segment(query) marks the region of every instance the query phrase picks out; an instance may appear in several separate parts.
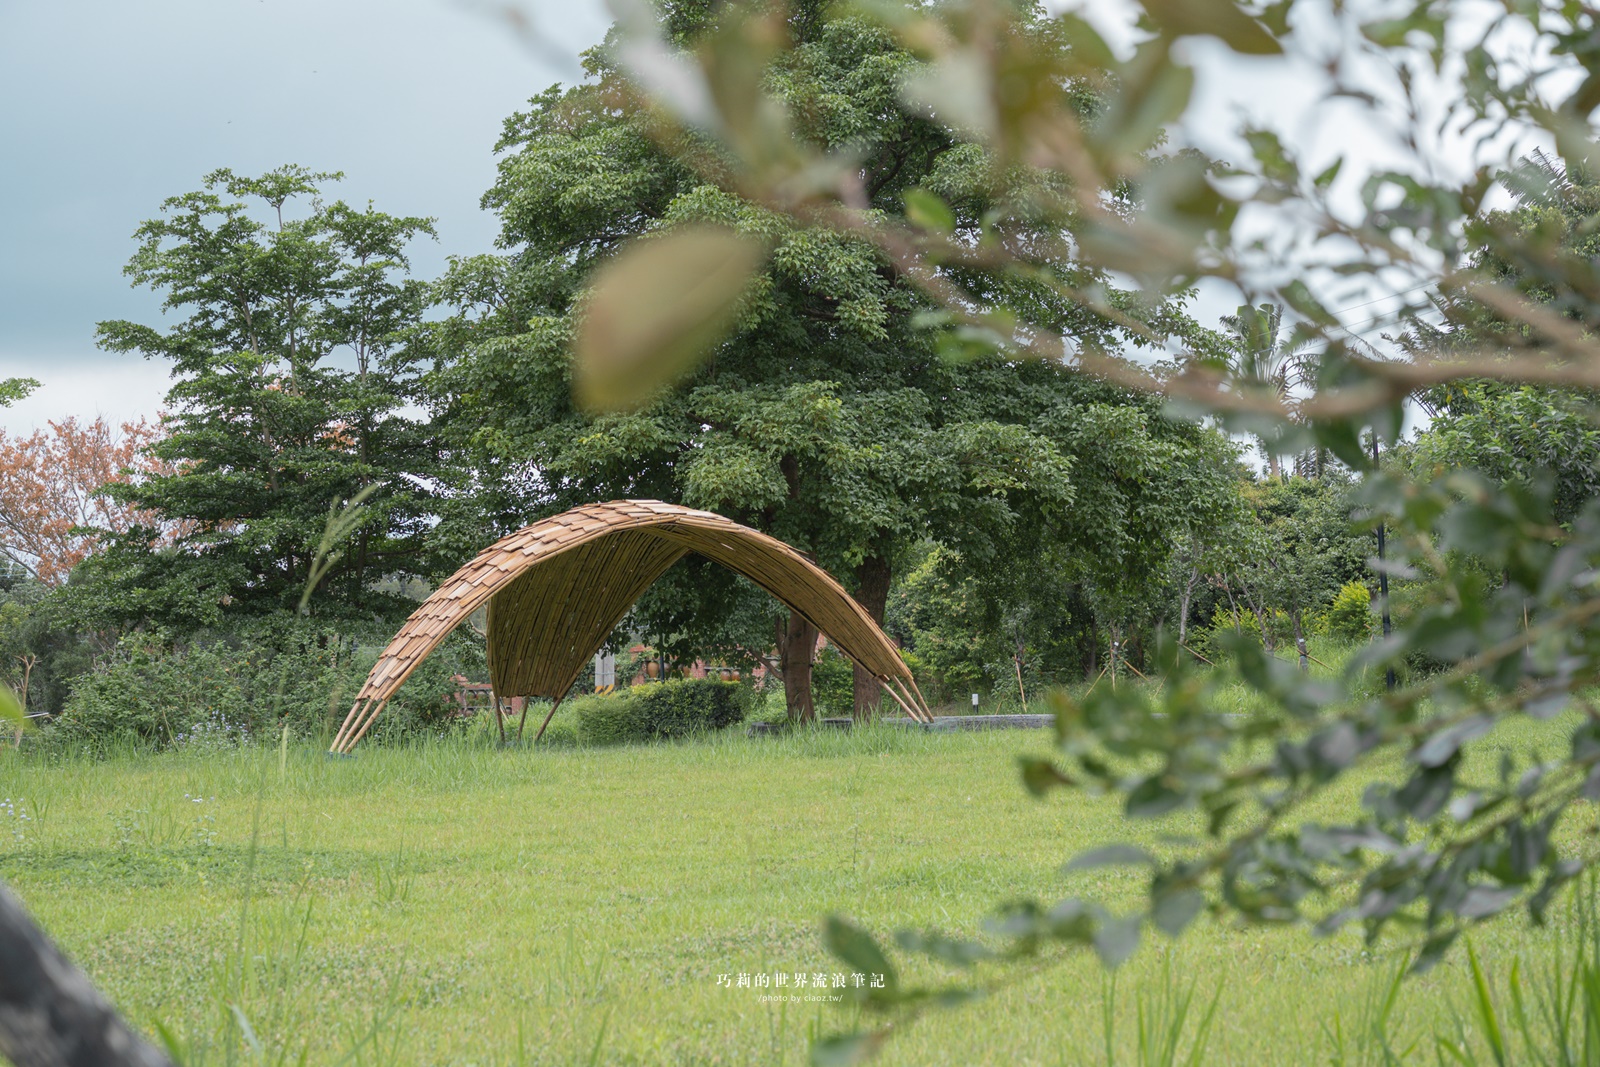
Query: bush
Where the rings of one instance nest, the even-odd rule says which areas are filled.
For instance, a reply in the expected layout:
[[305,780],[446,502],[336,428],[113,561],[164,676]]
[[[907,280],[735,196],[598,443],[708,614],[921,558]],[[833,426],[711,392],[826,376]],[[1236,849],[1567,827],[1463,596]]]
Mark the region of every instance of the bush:
[[720,729],[746,719],[754,692],[742,684],[711,679],[679,679],[634,686],[610,694],[580,697],[572,704],[578,723],[578,738],[584,744],[603,745],[684,737],[699,732]]
[[1259,620],[1252,611],[1240,610],[1237,616],[1226,606],[1218,605],[1214,610],[1211,622],[1208,627],[1191,632],[1188,643],[1194,650],[1214,661],[1224,654],[1224,645],[1216,639],[1219,635],[1232,630],[1237,626],[1240,632],[1259,642],[1261,638]]
[[854,676],[852,663],[830,643],[823,650],[812,668],[812,694],[820,716],[852,716],[854,711]]
[[[85,747],[95,751],[124,746],[234,745],[254,738],[275,739],[286,724],[294,737],[332,736],[388,634],[364,648],[350,637],[319,628],[263,624],[231,633],[216,633],[181,642],[164,641],[154,634],[128,634],[108,658],[74,680],[62,712],[39,740],[47,746]],[[454,673],[473,670],[483,659],[470,638],[452,635],[412,674],[375,724],[369,738],[380,743],[446,727],[453,719]]]
[[[1225,655],[1224,644],[1216,640],[1218,636],[1235,628],[1236,620],[1232,609],[1219,604],[1214,611],[1211,625],[1205,629],[1192,632],[1189,644],[1193,649],[1214,660]],[[1288,613],[1280,609],[1273,609],[1269,615],[1268,622],[1274,644],[1293,643],[1293,622]],[[1252,610],[1240,608],[1237,618],[1237,627],[1240,632],[1258,643],[1262,641],[1261,621]]]
[[1371,594],[1364,584],[1357,582],[1348,582],[1341,587],[1322,617],[1329,635],[1352,642],[1365,641],[1372,635],[1374,624]]

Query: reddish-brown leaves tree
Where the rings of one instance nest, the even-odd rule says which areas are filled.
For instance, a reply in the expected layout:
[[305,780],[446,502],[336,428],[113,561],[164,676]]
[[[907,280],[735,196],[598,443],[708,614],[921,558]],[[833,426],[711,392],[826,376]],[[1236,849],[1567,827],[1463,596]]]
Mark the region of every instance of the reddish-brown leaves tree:
[[153,518],[100,492],[110,483],[126,482],[155,469],[155,463],[143,454],[143,448],[161,436],[160,426],[143,420],[115,427],[102,417],[83,425],[75,418],[48,423],[49,429],[36,431],[30,436],[9,436],[0,429],[0,552],[52,587],[64,581],[73,567],[95,549],[95,529],[124,532],[139,522],[151,523]]

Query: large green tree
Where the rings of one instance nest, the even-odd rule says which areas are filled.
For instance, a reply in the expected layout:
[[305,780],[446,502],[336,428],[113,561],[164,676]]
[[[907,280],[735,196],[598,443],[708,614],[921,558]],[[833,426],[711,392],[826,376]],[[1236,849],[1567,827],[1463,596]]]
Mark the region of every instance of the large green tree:
[[[1433,477],[1460,466],[1474,468],[1502,485],[1548,483],[1553,512],[1560,522],[1570,522],[1588,500],[1600,494],[1600,429],[1595,425],[1593,390],[1550,387],[1468,378],[1436,385],[1420,394],[1430,422],[1400,458],[1420,477]],[[1489,212],[1466,227],[1468,269],[1532,305],[1576,324],[1594,313],[1595,264],[1600,254],[1600,180],[1583,167],[1568,169],[1537,150],[1502,178],[1515,200],[1510,208]],[[1485,346],[1500,348],[1509,358],[1536,341],[1538,332],[1466,290],[1442,294],[1435,299],[1436,320],[1414,322],[1402,340],[1412,355],[1450,359]]]
[[[103,348],[167,361],[176,380],[167,397],[166,436],[151,450],[167,470],[112,489],[119,498],[156,517],[167,535],[161,548],[148,527],[113,537],[68,590],[81,611],[102,621],[152,621],[181,629],[217,622],[224,610],[269,611],[295,607],[320,552],[330,565],[312,610],[369,614],[389,605],[373,586],[384,577],[416,568],[428,517],[428,481],[435,469],[426,425],[407,414],[420,373],[416,352],[403,340],[425,310],[425,286],[408,277],[407,244],[432,231],[431,222],[321,200],[321,187],[340,176],[287,165],[256,178],[219,170],[207,176],[201,190],[172,198],[136,234],[139,245],[126,270],[132,279],[163,294],[165,311],[179,318],[166,330],[126,321],[101,322],[97,336]],[[329,514],[359,494],[366,494],[365,521],[339,545],[322,544]]]
[[[440,530],[465,545],[539,514],[600,497],[649,496],[715,509],[799,546],[841,579],[880,622],[898,556],[925,537],[952,546],[974,566],[1050,541],[1093,547],[1101,564],[1137,568],[1164,544],[1142,527],[1140,507],[1112,497],[1155,493],[1167,463],[1210,448],[1199,429],[1166,421],[1147,408],[1127,422],[1132,398],[1054,362],[1011,359],[1003,352],[962,359],[959,338],[924,328],[927,298],[864,240],[821,231],[740,197],[707,161],[708,146],[660,141],[650,110],[633,104],[629,85],[604,46],[588,54],[586,82],[545,92],[506,123],[498,180],[483,201],[501,215],[503,255],[459,260],[439,287],[455,313],[433,331],[448,370],[437,379],[442,410],[472,478]],[[900,103],[899,87],[919,63],[879,26],[812,0],[797,4],[785,25],[795,45],[764,79],[802,121],[799,137],[824,149],[854,151],[860,197],[870,213],[899,219],[933,193],[951,215],[931,222],[974,234],[999,219],[1022,241],[1053,241],[1072,220],[1038,211],[1027,171],[999,172],[986,153]],[[588,415],[571,402],[572,340],[584,316],[590,275],[630,240],[697,225],[723,227],[768,247],[766,265],[738,304],[734,330],[694,372],[631,412]],[[1108,350],[1126,341],[1124,329],[1032,281],[1005,281],[1010,302],[1087,346]],[[816,634],[802,617],[790,615],[756,642],[777,639],[792,716],[810,715],[809,667]],[[1156,443],[1139,460],[1080,484],[1073,465],[1100,450],[1093,434],[1145,433]],[[691,47],[712,21],[704,5],[666,4],[666,25],[676,45]],[[652,629],[651,606],[694,599],[683,572],[645,603],[640,626]],[[1051,269],[1084,285],[1103,280],[1064,255]],[[857,714],[878,703],[872,680],[857,673]],[[1140,312],[1162,329],[1182,319],[1159,306]],[[1087,107],[1089,96],[1064,85],[1062,95]],[[1134,309],[1138,301],[1105,285],[1115,301]],[[1040,46],[1061,47],[1040,24]]]

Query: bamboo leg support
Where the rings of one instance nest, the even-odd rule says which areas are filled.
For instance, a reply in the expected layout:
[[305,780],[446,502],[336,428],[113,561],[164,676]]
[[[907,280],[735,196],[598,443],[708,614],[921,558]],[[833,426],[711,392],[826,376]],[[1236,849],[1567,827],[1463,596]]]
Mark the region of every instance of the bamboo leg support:
[[908,713],[915,720],[928,724],[932,722],[931,714],[912,694],[909,688],[902,679],[893,679],[908,708]]
[[555,712],[562,700],[558,697],[553,703],[551,709],[547,714],[536,734],[535,744],[541,739]]
[[921,692],[917,684],[914,674],[908,672],[911,690],[915,693],[917,705],[924,711],[925,716],[930,723],[933,717],[931,711],[931,707]]
[[335,740],[333,750],[343,754],[348,754],[353,746],[358,733],[371,717],[374,703],[371,697],[357,702],[341,728],[340,734]]
[[346,733],[349,729],[352,722],[357,714],[358,709],[362,707],[365,702],[361,699],[356,699],[330,745],[330,752],[342,752],[341,746]]
[[913,721],[922,721],[913,709],[890,685],[886,680],[879,679],[880,685],[895,701]]
[[1101,672],[1091,684],[1084,694],[1087,696],[1104,676],[1108,668],[1103,668]]
[[364,736],[383,709],[387,705],[387,700],[372,703],[361,726],[351,737],[346,740],[344,752],[349,753]]

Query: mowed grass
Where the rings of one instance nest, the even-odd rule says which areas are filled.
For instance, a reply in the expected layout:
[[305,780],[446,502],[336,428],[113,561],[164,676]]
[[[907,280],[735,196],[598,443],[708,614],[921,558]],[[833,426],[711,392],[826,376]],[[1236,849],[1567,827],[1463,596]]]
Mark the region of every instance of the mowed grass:
[[[813,1036],[851,1025],[850,1010],[820,1002],[763,1003],[760,990],[718,986],[719,974],[842,971],[821,946],[821,919],[840,912],[882,934],[907,926],[974,936],[996,905],[1017,897],[1087,896],[1117,909],[1134,903],[1137,877],[1119,869],[1064,875],[1063,862],[1091,845],[1196,829],[1192,818],[1130,825],[1112,800],[1062,794],[1035,801],[1019,785],[1016,755],[1048,749],[1043,731],[927,735],[884,727],[753,740],[738,732],[691,743],[609,749],[496,749],[452,740],[331,760],[313,746],[177,753],[52,763],[0,755],[0,842],[0,873],[45,927],[137,1025],[170,1031],[197,1061],[444,1064],[801,1064]],[[1205,1062],[1231,1065],[1330,1062],[1333,1032],[1352,1040],[1367,1004],[1404,957],[1398,948],[1369,951],[1353,932],[1319,941],[1300,929],[1242,929],[1203,918],[1179,943],[1150,937],[1117,976],[1115,1062],[1135,1062],[1137,1014],[1193,985],[1195,1014],[1219,997]],[[933,1012],[894,1035],[880,1061],[889,1064],[1104,1064],[1105,977],[1092,957],[1078,956],[963,1009]],[[1390,1030],[1420,1060],[1466,1002],[1465,961],[1458,954],[1431,974],[1407,982]],[[1508,916],[1474,936],[1491,974],[1548,958],[1571,932]],[[1559,723],[1505,739],[1518,751],[1561,744]],[[1322,804],[1331,819],[1360,794],[1354,783]],[[1593,816],[1582,812],[1563,833],[1585,834]],[[939,975],[933,964],[911,964],[911,980]]]

